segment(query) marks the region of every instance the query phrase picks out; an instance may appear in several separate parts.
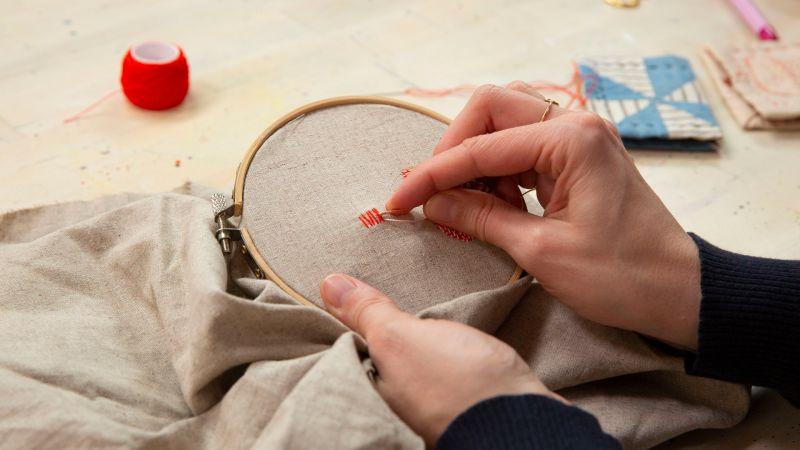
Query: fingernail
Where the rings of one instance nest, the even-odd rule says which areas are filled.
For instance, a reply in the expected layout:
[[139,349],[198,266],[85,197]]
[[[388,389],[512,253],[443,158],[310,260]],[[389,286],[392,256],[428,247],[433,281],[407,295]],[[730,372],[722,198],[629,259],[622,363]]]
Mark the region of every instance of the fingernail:
[[394,216],[400,216],[405,215],[410,213],[410,210],[406,209],[401,209],[389,207],[387,204],[385,207],[385,211]]
[[452,194],[446,193],[439,193],[428,200],[424,207],[424,213],[431,221],[453,224],[457,218],[459,206],[457,199]]
[[409,211],[406,209],[402,209],[395,206],[393,201],[393,197],[392,197],[385,203],[384,207],[387,212],[398,215],[407,213]]
[[344,299],[356,288],[356,284],[349,277],[339,274],[331,274],[324,279],[322,285],[322,295],[327,305],[336,308],[340,308]]

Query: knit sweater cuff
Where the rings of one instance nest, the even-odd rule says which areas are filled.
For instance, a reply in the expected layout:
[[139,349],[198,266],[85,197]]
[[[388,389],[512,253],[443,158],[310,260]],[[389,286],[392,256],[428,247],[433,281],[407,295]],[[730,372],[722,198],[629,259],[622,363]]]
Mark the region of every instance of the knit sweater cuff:
[[597,420],[591,415],[573,406],[568,406],[559,401],[539,395],[520,395],[516,396],[498,396],[480,402],[458,416],[448,427],[440,438],[437,446],[437,450],[504,449],[583,449],[587,448],[600,449],[621,449],[619,443],[612,437],[603,432]]
[[698,247],[701,264],[701,284],[702,298],[700,311],[698,348],[697,353],[688,355],[685,360],[686,373],[731,381],[777,388],[791,403],[800,404],[800,392],[797,381],[800,374],[800,261],[787,261],[739,255],[715,247],[694,234],[690,233]]

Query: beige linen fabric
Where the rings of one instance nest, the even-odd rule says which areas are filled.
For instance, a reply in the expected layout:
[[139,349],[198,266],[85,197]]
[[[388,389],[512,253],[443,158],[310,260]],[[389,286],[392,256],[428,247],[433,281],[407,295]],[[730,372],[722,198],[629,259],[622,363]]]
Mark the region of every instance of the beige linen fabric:
[[[230,272],[211,231],[212,216],[206,193],[187,187],[180,192],[147,196],[117,196],[90,202],[45,207],[0,215],[0,396],[0,448],[196,448],[337,449],[364,448],[423,449],[423,443],[383,402],[366,377],[364,343],[321,309],[298,305],[271,282],[238,276],[236,263]],[[547,385],[597,416],[604,428],[630,448],[645,448],[697,427],[730,427],[745,415],[749,401],[745,387],[684,375],[681,359],[635,334],[587,323],[560,305],[527,278],[512,285],[469,294],[423,309],[420,315],[461,321],[495,333],[515,347]]]
[[322,306],[318,283],[327,274],[336,271],[349,273],[380,288],[412,312],[469,293],[498,287],[508,282],[516,267],[512,259],[499,249],[479,241],[464,242],[446,236],[431,222],[404,223],[384,222],[367,229],[358,219],[358,215],[372,208],[382,209],[391,192],[402,179],[401,171],[429,158],[446,125],[426,115],[394,106],[367,104],[356,104],[318,110],[295,119],[265,141],[249,167],[245,181],[242,223],[250,232],[256,246],[275,272],[290,286],[315,304]]
[[790,44],[769,42],[722,49],[708,46],[703,49],[703,59],[711,77],[736,122],[745,129],[762,129],[791,130],[800,129],[800,60],[800,43]]

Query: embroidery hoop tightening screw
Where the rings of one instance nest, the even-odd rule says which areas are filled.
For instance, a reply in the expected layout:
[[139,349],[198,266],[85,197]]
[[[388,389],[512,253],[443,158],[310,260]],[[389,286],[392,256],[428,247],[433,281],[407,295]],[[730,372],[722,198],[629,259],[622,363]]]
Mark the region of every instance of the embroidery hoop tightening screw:
[[232,241],[241,241],[241,233],[239,229],[234,227],[230,227],[227,219],[233,214],[233,205],[229,198],[220,193],[214,193],[211,197],[211,201],[212,211],[214,215],[214,221],[216,225],[216,229],[215,236],[221,247],[223,253],[227,255],[231,253],[232,245]]

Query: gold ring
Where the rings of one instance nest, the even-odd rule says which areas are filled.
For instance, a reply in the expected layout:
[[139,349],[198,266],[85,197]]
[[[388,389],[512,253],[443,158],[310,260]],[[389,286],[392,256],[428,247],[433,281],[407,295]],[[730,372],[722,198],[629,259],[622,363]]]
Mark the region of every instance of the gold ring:
[[544,122],[551,108],[554,103],[557,107],[559,104],[555,100],[549,99],[545,99],[546,103],[547,101],[547,106],[544,111],[541,117],[539,123]]

